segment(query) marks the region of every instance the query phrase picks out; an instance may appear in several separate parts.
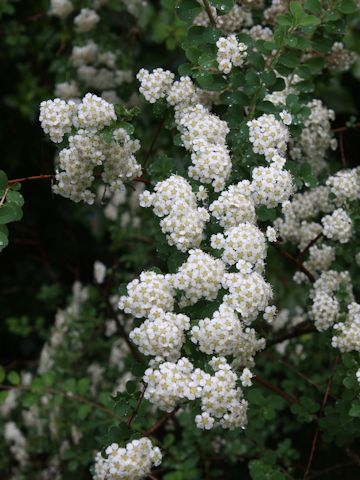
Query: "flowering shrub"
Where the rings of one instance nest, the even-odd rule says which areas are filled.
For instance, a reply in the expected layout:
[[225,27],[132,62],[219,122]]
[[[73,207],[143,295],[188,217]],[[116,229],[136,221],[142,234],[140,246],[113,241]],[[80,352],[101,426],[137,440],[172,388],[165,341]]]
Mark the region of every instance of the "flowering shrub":
[[[5,260],[18,253],[16,232],[23,210],[40,193],[26,194],[26,187],[50,180],[53,198],[46,192],[44,227],[55,241],[27,238],[41,252],[25,260],[25,275],[14,268],[18,285],[29,291],[25,311],[11,305],[4,307],[5,338],[18,338],[19,358],[6,352],[0,371],[0,475],[10,479],[82,479],[109,480],[151,478],[167,480],[225,478],[277,479],[358,478],[360,457],[356,447],[360,430],[360,216],[360,168],[345,143],[345,136],[358,134],[356,101],[351,99],[351,88],[359,76],[359,6],[351,0],[262,1],[252,0],[163,0],[159,1],[59,0],[37,2],[41,12],[29,14],[22,40],[14,29],[23,10],[10,0],[1,8],[14,26],[4,28],[9,58],[20,60],[24,49],[43,44],[49,31],[56,36],[33,61],[50,73],[44,84],[35,69],[30,69],[33,96],[24,101],[22,79],[4,102],[21,116],[33,115],[37,98],[39,144],[46,149],[46,173],[42,174],[37,159],[30,160],[35,172],[22,173],[22,162],[0,174],[0,249]],[[42,266],[39,274],[34,265],[39,257]]]

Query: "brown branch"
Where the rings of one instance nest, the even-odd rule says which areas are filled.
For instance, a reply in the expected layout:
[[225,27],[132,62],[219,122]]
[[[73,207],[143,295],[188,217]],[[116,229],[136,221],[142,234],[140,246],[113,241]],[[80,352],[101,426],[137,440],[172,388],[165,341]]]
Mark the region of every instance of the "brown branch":
[[274,385],[265,379],[261,376],[257,374],[256,374],[254,378],[255,380],[270,390],[283,398],[288,402],[291,404],[297,404],[298,400],[294,397],[281,389],[275,385]]
[[17,183],[21,183],[34,180],[47,179],[51,179],[55,178],[55,175],[47,174],[43,174],[45,175],[40,175],[25,177],[14,179],[12,179],[8,181],[8,185],[12,185]]
[[135,408],[129,418],[127,424],[128,427],[130,427],[133,421],[137,414],[144,397],[146,386],[144,386],[142,390]]
[[328,400],[332,384],[333,375],[334,375],[336,367],[340,360],[339,356],[336,356],[335,363],[328,381],[327,387],[325,392],[320,410],[317,419],[317,426],[314,435],[312,443],[309,457],[305,473],[303,479],[304,480],[308,479],[311,468],[312,462],[314,457],[317,441],[319,436],[320,430],[319,420],[323,412]]
[[305,274],[312,283],[316,282],[315,281],[315,278],[311,272],[306,268],[304,266],[298,259],[294,257],[289,253],[284,250],[282,250],[278,244],[273,244],[274,248],[285,258],[289,260],[297,266],[298,270],[299,270]]
[[149,161],[151,155],[157,140],[161,132],[165,122],[165,121],[164,117],[159,124],[152,139],[150,146],[145,155],[143,165],[143,169],[145,170]]
[[310,241],[308,245],[298,254],[297,259],[298,260],[307,253],[312,246],[323,236],[323,234],[322,232],[318,234],[314,239]]
[[213,15],[210,4],[209,4],[208,0],[203,0],[204,7],[209,19],[212,26],[215,27],[217,26],[216,21]]
[[306,320],[294,326],[294,327],[289,330],[285,329],[280,331],[274,338],[266,342],[266,349],[272,346],[287,340],[301,336],[308,333],[313,333],[317,332],[317,331],[313,323],[307,320]]
[[140,182],[146,184],[151,184],[151,181],[150,180],[143,177],[136,177],[132,180],[138,182]]
[[344,143],[343,132],[340,132],[339,137],[339,148],[341,160],[343,167],[346,167],[346,161]]
[[332,132],[337,133],[342,133],[348,130],[359,128],[360,128],[360,123],[356,123],[356,124],[346,126],[333,129],[332,128]]
[[166,414],[159,419],[154,425],[144,432],[144,436],[151,436],[159,430],[163,424],[164,424],[172,417],[176,414],[180,407],[176,407],[172,412]]

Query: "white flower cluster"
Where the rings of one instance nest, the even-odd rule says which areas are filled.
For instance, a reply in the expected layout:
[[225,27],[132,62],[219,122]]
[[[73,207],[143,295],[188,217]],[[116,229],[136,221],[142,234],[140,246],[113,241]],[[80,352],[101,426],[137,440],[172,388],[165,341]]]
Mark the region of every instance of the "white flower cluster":
[[245,261],[241,267],[238,262],[239,273],[225,273],[223,280],[223,287],[229,291],[229,294],[225,295],[223,301],[232,308],[241,314],[245,322],[252,321],[260,311],[264,311],[267,306],[272,296],[272,291],[271,287],[258,272],[251,271],[251,265]]
[[356,52],[351,52],[347,50],[342,42],[335,42],[332,47],[325,59],[326,63],[326,67],[331,70],[338,70],[342,72],[349,70],[352,64],[356,61],[357,57]]
[[118,444],[114,443],[107,447],[105,451],[107,457],[105,459],[100,452],[96,453],[94,471],[93,480],[139,480],[146,477],[150,474],[152,467],[161,465],[162,457],[161,452],[159,448],[153,446],[151,441],[147,438],[143,437],[138,440],[134,440],[121,449]]
[[229,228],[234,227],[241,223],[255,223],[256,218],[255,207],[251,197],[251,191],[250,182],[246,180],[238,183],[239,184],[230,185],[228,189],[221,192],[218,198],[210,204],[209,209],[210,213],[219,221],[219,225],[226,229]]
[[271,25],[275,25],[277,17],[281,14],[285,13],[288,9],[288,5],[286,0],[272,0],[271,4],[268,8],[264,10],[264,23],[270,24]]
[[217,49],[217,57],[218,67],[220,71],[226,74],[230,73],[233,66],[241,67],[246,59],[247,53],[247,46],[243,43],[239,42],[234,34],[227,37],[220,37],[216,43]]
[[76,103],[71,101],[67,102],[58,98],[51,100],[41,102],[39,119],[42,127],[45,133],[49,134],[51,140],[56,143],[62,142],[65,134],[71,131],[76,110]]
[[249,29],[244,29],[244,33],[246,33],[255,41],[260,40],[269,41],[273,41],[273,32],[270,28],[262,26],[263,25],[255,25]]
[[[252,16],[250,12],[239,5],[235,4],[233,8],[225,15],[217,15],[216,8],[212,6],[210,6],[212,14],[216,21],[217,26],[225,32],[230,33],[238,31],[243,27],[250,27],[253,23]],[[210,25],[209,15],[204,11],[194,18],[193,24],[197,26],[203,26],[205,27]],[[202,4],[202,0],[197,1]]]
[[171,282],[170,276],[159,274],[152,271],[146,271],[141,273],[140,278],[132,280],[127,286],[127,295],[121,296],[118,305],[121,310],[138,318],[147,317],[150,313],[152,308],[156,307],[166,312],[174,309],[174,291]]
[[76,28],[78,32],[85,33],[93,30],[100,20],[100,18],[96,11],[88,8],[82,8],[79,13],[74,19],[74,23]]
[[323,219],[322,217],[323,231],[324,236],[332,240],[338,241],[341,243],[348,243],[352,235],[353,227],[353,223],[351,217],[341,208],[340,208],[336,210],[330,215],[326,215]]
[[182,358],[176,363],[167,362],[161,363],[158,369],[147,368],[143,379],[147,386],[144,397],[161,409],[170,412],[182,401],[187,400],[191,401],[200,398],[203,413],[194,419],[198,428],[211,429],[217,422],[224,428],[244,428],[247,422],[246,412],[247,408],[247,402],[240,399],[242,395],[241,389],[236,387],[237,377],[223,357],[215,357],[209,362],[215,372],[213,376],[198,368],[194,369],[192,363],[186,358]]
[[192,305],[202,298],[209,300],[214,300],[220,290],[225,270],[225,264],[219,259],[217,259],[199,249],[189,250],[189,256],[185,263],[181,265],[177,273],[172,276],[171,282],[173,287],[183,292],[183,297],[180,303],[181,306]]
[[352,201],[356,200],[360,198],[360,170],[357,168],[350,170],[343,170],[336,173],[335,175],[331,176],[327,179],[326,184],[329,188],[331,192],[336,196],[336,204],[341,205],[348,201]]
[[253,266],[262,268],[266,255],[266,243],[264,234],[254,225],[250,223],[243,223],[236,227],[232,227],[224,232],[224,234],[216,234],[211,237],[211,246],[215,249],[224,249],[221,257],[224,262],[229,265],[235,265],[240,259],[248,262]]
[[26,439],[24,435],[13,421],[5,423],[3,435],[6,443],[10,444],[10,450],[12,454],[18,463],[23,466],[28,463],[29,458],[27,450],[28,444]]
[[249,121],[248,120],[247,125],[249,128],[249,139],[253,146],[253,149],[255,153],[263,154],[268,161],[272,159],[272,157],[276,152],[280,155],[284,155],[287,149],[287,144],[289,140],[289,133],[286,124],[291,123],[291,117],[284,116],[286,123],[282,120],[277,120],[274,114],[264,114],[257,118]]
[[101,98],[89,93],[83,99],[79,104],[58,99],[42,102],[40,108],[40,116],[41,126],[54,142],[59,143],[64,139],[64,135],[74,129],[79,129],[68,138],[69,147],[61,150],[59,154],[56,178],[57,183],[54,187],[54,192],[71,199],[76,202],[82,201],[93,204],[96,196],[92,188],[95,178],[94,169],[102,166],[101,180],[113,191],[124,188],[124,181],[130,180],[141,174],[141,167],[136,161],[134,154],[140,147],[139,141],[131,139],[129,135],[122,129],[113,130],[113,140],[109,143],[104,142],[98,132],[116,120],[115,107]]
[[140,205],[144,207],[154,206],[154,213],[160,217],[164,217],[160,224],[162,231],[166,234],[169,245],[174,245],[180,250],[185,252],[191,248],[198,247],[202,241],[202,237],[205,224],[209,219],[209,215],[206,209],[197,207],[196,197],[192,190],[191,186],[183,177],[176,175],[172,175],[167,179],[155,185],[153,195],[146,190],[140,197]]
[[360,353],[360,305],[356,303],[352,303],[348,305],[348,314],[346,320],[343,322],[338,323],[333,326],[336,331],[336,335],[332,339],[332,347],[337,348],[342,352],[356,351]]
[[137,77],[141,84],[139,90],[144,96],[147,101],[151,103],[155,103],[158,100],[165,97],[173,83],[174,79],[174,74],[168,70],[164,70],[161,68],[157,68],[150,74],[148,70],[142,69],[138,72]]
[[351,282],[348,272],[338,272],[329,270],[331,271],[323,272],[313,285],[312,298],[313,296],[313,304],[310,310],[310,318],[315,322],[315,326],[319,331],[323,331],[331,327],[338,319],[340,312],[340,305],[335,295],[338,290],[342,287],[347,293],[348,301],[352,299]]
[[69,0],[51,0],[50,3],[49,15],[58,17],[63,19],[65,18],[73,11],[74,7],[71,1]]
[[185,340],[184,332],[190,328],[190,319],[185,315],[166,312],[158,308],[152,308],[147,319],[140,327],[136,328],[130,332],[130,338],[138,347],[141,352],[145,355],[151,355],[160,358],[165,358],[172,361],[176,361],[180,356],[181,349]]
[[217,311],[213,314],[212,318],[205,318],[200,320],[198,324],[191,329],[191,339],[194,343],[199,345],[199,349],[206,354],[213,354],[227,356],[233,355],[236,365],[252,365],[255,354],[265,346],[265,339],[257,339],[255,330],[244,326],[241,322],[236,312],[226,304],[222,304]]
[[320,100],[315,99],[306,104],[310,110],[310,114],[304,122],[304,127],[299,137],[290,143],[290,155],[295,160],[308,162],[315,173],[320,172],[326,165],[325,157],[329,148],[335,150],[338,144],[331,131],[331,123],[335,118],[335,112],[325,107]]
[[276,207],[279,204],[283,203],[288,200],[290,196],[294,193],[294,188],[292,176],[289,171],[283,169],[286,160],[276,155],[276,161],[272,161],[268,167],[257,167],[253,169],[251,187],[252,197],[255,205],[265,205],[270,208]]
[[200,99],[198,92],[189,77],[181,77],[180,81],[174,82],[174,73],[158,68],[151,73],[144,69],[140,70],[137,77],[141,84],[140,91],[151,104],[162,98],[166,98],[169,104],[176,107],[175,121],[181,134],[181,138],[185,148],[191,152],[192,165],[188,168],[188,175],[192,178],[206,184],[212,184],[216,192],[223,190],[231,171],[231,159],[226,143],[226,136],[229,131],[227,124],[209,111],[205,106],[199,103]]
[[77,70],[77,78],[87,87],[102,91],[102,96],[107,97],[112,96],[115,101],[110,103],[119,103],[119,100],[114,89],[126,82],[131,81],[132,75],[130,71],[126,70],[119,70],[117,66],[120,57],[118,51],[115,52],[107,50],[103,50],[93,41],[91,40],[86,43],[79,46],[74,46],[71,55],[71,62]]

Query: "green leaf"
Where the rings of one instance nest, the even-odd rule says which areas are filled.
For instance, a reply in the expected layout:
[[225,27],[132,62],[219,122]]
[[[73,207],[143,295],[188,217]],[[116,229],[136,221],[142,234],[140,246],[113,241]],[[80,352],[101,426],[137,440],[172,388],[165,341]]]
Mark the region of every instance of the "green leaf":
[[279,25],[284,26],[290,26],[292,23],[292,18],[290,14],[289,13],[285,13],[277,16],[276,21]]
[[126,390],[129,394],[133,394],[137,389],[137,382],[131,380],[126,383]]
[[290,51],[279,57],[278,62],[283,65],[290,68],[294,68],[298,65],[300,61],[300,57],[299,53],[295,53],[294,51],[290,52]]
[[15,371],[10,371],[8,375],[7,376],[8,381],[13,385],[18,385],[20,382],[20,378],[19,374]]
[[277,213],[275,209],[271,209],[265,206],[266,205],[260,205],[256,210],[257,216],[260,221],[273,221],[277,218]]
[[198,14],[202,12],[202,8],[196,0],[181,0],[179,4],[176,8],[177,14],[180,19],[189,22],[193,20]]
[[0,192],[2,192],[6,189],[8,182],[8,178],[5,172],[1,170],[0,171]]
[[340,0],[340,1],[337,6],[337,8],[341,13],[348,14],[354,13],[357,11],[357,7],[353,0]]
[[6,204],[1,206],[0,209],[0,225],[20,220],[22,217],[22,211],[21,209],[16,203],[12,202],[7,202]]
[[216,8],[218,13],[221,15],[227,14],[234,7],[235,1],[233,0],[210,0],[210,3]]
[[306,0],[304,4],[305,9],[309,10],[311,13],[315,14],[319,14],[321,11],[321,4],[319,0]]
[[320,18],[317,17],[313,15],[306,15],[301,18],[300,25],[304,27],[316,25],[320,24],[321,22]]
[[5,378],[5,372],[4,368],[0,365],[0,383],[3,383]]
[[294,24],[297,25],[299,24],[302,17],[303,17],[304,13],[302,5],[299,1],[292,1],[294,2],[290,2],[289,9],[293,19]]
[[228,105],[234,105],[245,106],[249,105],[250,101],[248,96],[242,92],[226,92],[221,95],[220,99],[223,104]]
[[24,199],[21,193],[16,191],[10,190],[7,195],[7,201],[9,202],[13,202],[19,206],[20,207],[22,207],[24,204]]
[[250,475],[253,480],[285,480],[286,478],[281,472],[277,470],[272,466],[260,460],[253,460],[249,462],[249,467]]
[[349,415],[352,417],[360,417],[360,402],[359,400],[355,400],[352,405],[349,411]]

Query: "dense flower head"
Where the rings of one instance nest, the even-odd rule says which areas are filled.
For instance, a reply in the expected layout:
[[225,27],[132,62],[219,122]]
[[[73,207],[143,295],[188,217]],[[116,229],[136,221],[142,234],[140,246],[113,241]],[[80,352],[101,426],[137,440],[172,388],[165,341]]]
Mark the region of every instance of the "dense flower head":
[[211,244],[214,249],[224,249],[221,257],[224,262],[229,265],[235,265],[239,260],[243,260],[252,264],[253,265],[261,265],[266,257],[266,242],[263,233],[254,225],[250,223],[243,223],[236,227],[232,227],[224,232],[224,234],[216,234],[211,237]]
[[51,0],[50,3],[49,15],[55,16],[61,18],[65,18],[73,11],[74,7],[71,1],[69,0]]
[[153,466],[159,466],[162,459],[161,451],[158,447],[154,447],[150,439],[143,437],[138,440],[134,440],[128,443],[122,449],[118,444],[114,443],[107,447],[105,451],[107,457],[103,457],[100,452],[96,453],[93,480],[105,480],[109,479],[116,480],[139,480],[149,475]]
[[139,90],[144,96],[147,101],[151,103],[155,103],[158,100],[165,97],[170,89],[173,83],[174,79],[174,74],[168,70],[164,70],[161,68],[156,68],[151,74],[147,69],[142,69],[138,72],[137,77],[141,84]]
[[353,351],[360,352],[360,305],[356,303],[350,303],[348,306],[348,314],[346,319],[344,322],[340,322],[334,325],[335,335],[332,339],[332,346],[339,349],[342,353]]
[[255,354],[264,347],[265,343],[263,339],[257,339],[255,330],[245,326],[240,320],[238,315],[232,308],[225,304],[221,304],[218,310],[214,312],[212,318],[206,318],[199,320],[198,324],[191,328],[191,339],[194,343],[199,345],[199,348],[203,353],[227,356],[231,355],[234,357],[236,364],[245,365],[252,365]]
[[249,128],[249,139],[252,144],[255,153],[263,154],[267,158],[272,149],[276,149],[280,155],[283,155],[286,151],[289,138],[289,133],[285,124],[281,121],[277,120],[274,114],[264,114],[257,118],[249,121],[248,120],[247,125]]
[[80,128],[85,128],[99,130],[106,126],[110,125],[112,121],[116,120],[116,116],[114,106],[103,99],[93,94],[89,93],[85,95],[85,96],[77,109],[76,125]]
[[227,74],[231,71],[233,66],[241,67],[246,59],[247,53],[247,46],[243,43],[237,41],[236,35],[230,35],[227,37],[220,37],[216,43],[217,49],[217,58],[218,66],[219,70]]
[[126,313],[129,313],[138,318],[145,317],[149,315],[152,308],[157,307],[165,311],[172,311],[174,306],[174,291],[169,276],[156,273],[152,271],[145,271],[140,274],[139,279],[135,279],[127,285],[127,295],[121,296],[119,302],[119,308]]
[[100,18],[96,11],[88,8],[82,8],[79,13],[74,19],[74,23],[76,28],[79,32],[84,33],[88,32],[93,29],[94,29],[100,20]]
[[347,201],[351,201],[356,200],[360,198],[360,177],[358,168],[351,170],[345,170],[337,172],[336,174],[328,178],[326,184],[329,188],[331,192],[336,196],[336,203],[340,205]]
[[351,217],[341,208],[335,210],[331,215],[327,215],[322,218],[323,230],[323,235],[328,238],[332,240],[338,241],[341,243],[348,243],[352,235],[353,229],[353,223]]
[[219,292],[225,269],[225,264],[219,259],[215,258],[199,249],[189,250],[189,256],[187,260],[179,269],[177,273],[173,275],[171,280],[173,287],[183,292],[182,305],[192,305],[202,298],[209,300],[214,300]]
[[255,223],[256,217],[254,204],[251,196],[250,181],[244,180],[236,184],[232,185],[231,184],[227,190],[223,190],[217,199],[209,205],[209,210],[212,216],[219,220],[219,223],[224,229],[234,227],[241,223]]
[[199,99],[198,93],[196,88],[190,77],[186,76],[182,76],[179,80],[174,82],[171,87],[168,91],[167,96],[167,101],[170,105],[175,106],[181,104],[181,105],[198,103]]
[[292,176],[288,171],[278,167],[277,165],[272,164],[267,167],[255,167],[252,173],[252,180],[251,184],[252,196],[255,205],[263,204],[270,208],[277,206],[280,203],[287,201],[294,191],[294,188]]
[[229,294],[224,297],[224,302],[241,314],[245,321],[252,321],[260,311],[264,311],[267,306],[272,295],[271,287],[258,272],[244,273],[238,272],[240,273],[225,273],[223,280],[223,287],[229,291]]
[[185,340],[184,332],[190,328],[190,319],[186,315],[173,313],[169,312],[165,312],[161,309],[155,307],[151,309],[147,319],[141,326],[131,331],[129,337],[138,347],[141,352],[145,355],[151,355],[159,358],[162,357],[173,361],[179,359],[181,349]]
[[322,291],[320,291],[315,294],[312,307],[310,311],[310,317],[314,320],[315,326],[319,331],[323,331],[327,329],[333,325],[336,321],[338,317],[340,312],[340,308],[339,303],[336,298]]
[[73,122],[76,106],[75,102],[71,101],[67,102],[58,98],[41,102],[40,107],[40,114],[39,119],[42,127],[45,133],[49,134],[51,140],[56,143],[60,143],[63,139],[65,134],[70,132]]

